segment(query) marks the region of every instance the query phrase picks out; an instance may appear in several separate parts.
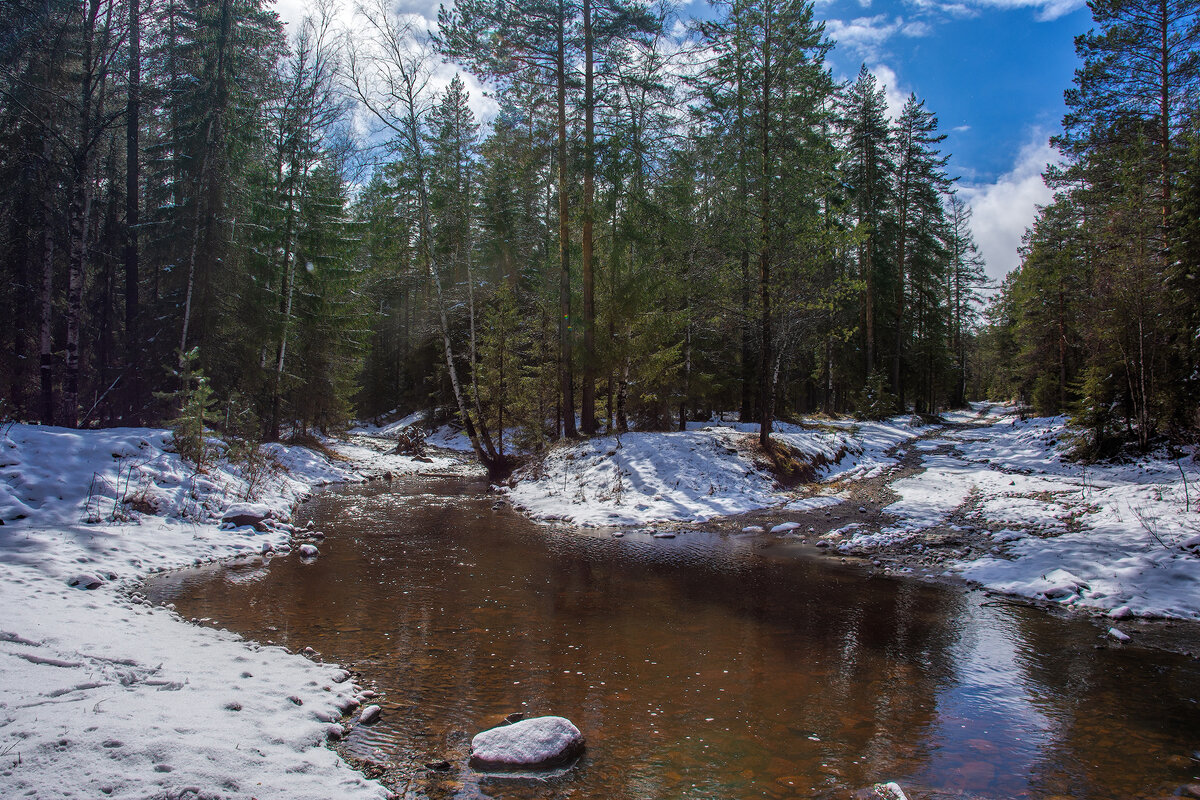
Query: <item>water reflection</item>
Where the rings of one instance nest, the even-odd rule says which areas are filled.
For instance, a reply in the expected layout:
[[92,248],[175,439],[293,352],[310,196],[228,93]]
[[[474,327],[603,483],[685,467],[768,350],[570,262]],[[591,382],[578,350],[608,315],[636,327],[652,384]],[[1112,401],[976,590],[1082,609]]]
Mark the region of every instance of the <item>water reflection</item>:
[[[323,494],[304,509],[328,535],[319,560],[305,564],[294,558],[221,570],[194,570],[156,580],[150,590],[188,616],[208,617],[256,639],[319,650],[328,660],[352,661],[384,695],[382,723],[356,729],[347,744],[356,755],[413,766],[416,778],[403,790],[412,797],[769,798],[842,795],[880,780],[898,780],[919,797],[1157,797],[1197,774],[1191,752],[1200,747],[1200,679],[1194,663],[1171,655],[1096,649],[1097,629],[1016,607],[981,605],[982,597],[940,587],[871,577],[805,558],[777,539],[688,532],[673,540],[547,531],[510,512],[491,510],[490,499],[459,483],[431,480],[402,494],[362,486]],[[479,777],[465,766],[469,737],[513,711],[563,714],[585,731],[589,752],[569,775],[540,782]],[[449,774],[429,772],[419,765],[445,758],[454,765]]]

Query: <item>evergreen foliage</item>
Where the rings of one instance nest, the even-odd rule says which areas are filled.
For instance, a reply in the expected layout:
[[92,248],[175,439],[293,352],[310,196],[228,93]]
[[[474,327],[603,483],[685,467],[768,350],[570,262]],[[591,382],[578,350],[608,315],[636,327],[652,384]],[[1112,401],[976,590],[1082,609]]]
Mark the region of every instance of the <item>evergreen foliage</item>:
[[[678,427],[732,408],[759,425],[765,446],[775,419],[818,410],[878,417],[910,409],[932,413],[986,391],[1022,393],[1058,410],[1097,393],[1079,383],[1090,358],[1105,368],[1107,399],[1141,417],[1140,427],[1186,423],[1193,408],[1168,377],[1195,360],[1195,337],[1184,337],[1185,318],[1153,291],[1164,267],[1164,238],[1145,213],[1162,200],[1155,120],[1138,121],[1123,107],[1118,136],[1092,141],[1083,111],[1120,72],[1113,63],[1089,78],[1068,133],[1078,163],[1060,176],[1067,189],[1026,241],[1026,265],[981,325],[978,297],[984,280],[966,205],[954,193],[935,115],[916,97],[891,121],[880,84],[865,67],[850,85],[837,86],[826,65],[831,42],[813,4],[802,0],[727,0],[683,37],[666,7],[641,0],[459,0],[430,34],[381,1],[357,6],[358,34],[343,41],[332,31],[333,4],[316,0],[288,38],[264,0],[87,1],[14,4],[0,48],[0,175],[16,190],[0,199],[4,326],[0,376],[16,415],[72,425],[176,419],[185,400],[194,421],[217,400],[235,448],[364,417],[426,409],[430,421],[460,423],[495,476],[507,470],[514,453],[582,432]],[[1195,203],[1195,125],[1184,83],[1171,93],[1172,298],[1197,296],[1189,210]],[[474,117],[469,75],[490,91],[498,109],[488,121]],[[175,362],[186,351],[191,396],[151,365]],[[441,57],[464,71],[442,86],[432,79]],[[1186,83],[1192,66],[1182,55],[1171,69]],[[1119,320],[1142,320],[1136,336]],[[712,57],[695,63],[693,45]]]

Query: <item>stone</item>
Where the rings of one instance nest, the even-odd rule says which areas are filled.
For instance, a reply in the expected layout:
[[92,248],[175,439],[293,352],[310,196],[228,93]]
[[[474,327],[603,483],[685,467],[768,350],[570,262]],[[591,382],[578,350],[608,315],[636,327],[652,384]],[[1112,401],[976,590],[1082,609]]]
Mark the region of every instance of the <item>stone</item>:
[[272,511],[267,505],[254,503],[236,503],[229,507],[222,516],[221,521],[225,523],[229,523],[237,527],[246,526],[251,526],[260,531],[266,530],[265,521],[272,516]]
[[103,579],[93,574],[87,573],[79,573],[68,579],[67,584],[70,586],[90,590],[98,589],[104,583]]
[[893,781],[888,783],[878,783],[868,788],[855,793],[856,800],[908,800],[907,796],[899,785]]
[[557,716],[545,716],[527,719],[481,732],[472,739],[470,764],[476,769],[493,770],[535,770],[565,765],[584,751],[585,744],[584,737],[575,725],[565,718]]
[[358,722],[361,724],[371,724],[377,721],[381,715],[381,706],[372,704],[364,707],[360,713]]
[[314,558],[319,555],[319,551],[316,546],[309,544],[302,544],[299,549],[300,554],[302,558]]

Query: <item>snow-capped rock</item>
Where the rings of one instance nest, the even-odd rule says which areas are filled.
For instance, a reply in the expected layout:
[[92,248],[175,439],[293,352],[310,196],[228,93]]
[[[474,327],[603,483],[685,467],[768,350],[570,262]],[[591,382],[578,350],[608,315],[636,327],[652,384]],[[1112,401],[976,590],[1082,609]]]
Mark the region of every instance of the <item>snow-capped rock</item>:
[[528,719],[480,732],[471,741],[471,765],[479,769],[513,770],[546,768],[565,764],[582,752],[585,746],[584,737],[575,725],[565,718],[557,716],[546,716]]

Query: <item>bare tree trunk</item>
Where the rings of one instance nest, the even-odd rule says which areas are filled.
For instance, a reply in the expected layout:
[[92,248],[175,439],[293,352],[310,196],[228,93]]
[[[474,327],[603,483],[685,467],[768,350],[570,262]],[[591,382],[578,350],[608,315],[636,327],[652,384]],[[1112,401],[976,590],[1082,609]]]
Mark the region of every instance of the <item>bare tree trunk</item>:
[[43,171],[42,203],[42,268],[40,298],[39,361],[41,406],[41,419],[43,424],[52,426],[55,422],[55,411],[53,397],[53,345],[52,341],[54,252],[53,223],[53,193],[49,173],[51,150],[49,138],[43,140],[42,162]]
[[184,309],[179,351],[181,361],[187,347],[195,282],[195,271],[202,219],[203,200],[205,193],[205,180],[212,134],[215,120],[210,119],[207,127],[203,154],[195,188],[194,209],[192,232],[189,254]]
[[142,377],[139,370],[141,347],[139,324],[139,248],[138,233],[140,202],[140,19],[139,0],[128,0],[129,26],[128,36],[129,58],[126,122],[126,238],[124,251],[125,359],[129,369],[129,406],[134,422],[140,421],[142,401]]
[[594,62],[591,0],[583,0],[583,15],[585,58],[584,106],[585,118],[582,230],[582,285],[584,354],[582,396],[582,427],[585,434],[592,435],[596,434],[595,407],[596,360],[594,331],[595,319],[593,245],[594,161]]
[[766,449],[770,449],[773,411],[773,394],[774,386],[772,364],[770,229],[770,186],[772,167],[770,160],[769,136],[772,81],[771,61],[772,31],[769,11],[764,22],[762,97],[761,102],[760,175],[762,183],[760,200],[761,230],[759,272],[762,320],[761,362],[762,366],[760,400],[761,405],[759,443]]
[[559,13],[557,32],[557,134],[560,284],[560,391],[562,403],[563,436],[571,439],[577,436],[574,406],[571,313],[571,294],[569,260],[570,241],[568,195],[566,93],[566,43],[565,39],[566,13],[564,0],[558,0]]
[[96,24],[101,0],[88,0],[82,39],[82,70],[80,94],[78,140],[72,160],[71,198],[69,208],[69,239],[67,324],[64,363],[64,421],[70,428],[78,425],[80,365],[80,339],[82,320],[82,304],[92,201],[91,172],[96,134],[94,113],[101,76],[96,70]]

